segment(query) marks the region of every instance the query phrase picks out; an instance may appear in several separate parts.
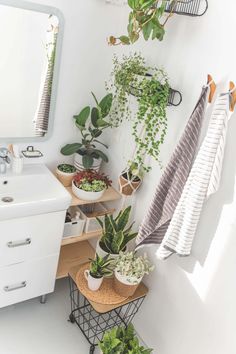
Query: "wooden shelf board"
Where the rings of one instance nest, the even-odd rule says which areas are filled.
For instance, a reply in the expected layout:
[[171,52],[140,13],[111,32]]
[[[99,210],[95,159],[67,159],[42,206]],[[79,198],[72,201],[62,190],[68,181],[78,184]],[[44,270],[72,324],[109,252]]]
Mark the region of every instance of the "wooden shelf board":
[[91,239],[101,236],[102,232],[103,231],[94,231],[96,232],[84,233],[80,236],[76,236],[64,238],[62,240],[61,246],[65,246],[66,245],[75,243],[80,242]]
[[117,200],[121,198],[121,194],[112,187],[110,187],[105,191],[103,195],[99,200],[93,201],[86,201],[79,199],[73,194],[72,189],[71,187],[66,187],[67,191],[70,193],[72,197],[71,206],[83,205],[88,204],[100,202],[112,201]]
[[[90,300],[88,300],[89,302],[96,312],[101,313],[105,313],[121,306],[123,306],[135,300],[147,295],[148,291],[148,289],[143,282],[138,287],[136,291],[133,296],[132,296],[120,303],[119,304],[111,305],[100,304]],[[70,275],[76,284],[76,276],[81,266],[81,264],[77,266],[71,268],[69,272]]]
[[62,247],[61,248],[60,256],[58,265],[57,274],[57,279],[64,278],[68,276],[68,273],[71,268],[79,265],[88,261],[88,258],[94,258],[95,252],[95,251],[88,241],[81,241],[83,242],[79,242],[66,245]]

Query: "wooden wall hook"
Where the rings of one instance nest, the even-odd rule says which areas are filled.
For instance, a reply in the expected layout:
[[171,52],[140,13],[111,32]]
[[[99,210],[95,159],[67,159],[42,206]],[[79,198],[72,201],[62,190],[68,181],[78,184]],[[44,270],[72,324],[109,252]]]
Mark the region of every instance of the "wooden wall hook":
[[216,89],[217,86],[216,85],[211,75],[209,74],[208,73],[207,82],[210,88],[210,91],[208,101],[210,103],[212,102]]
[[235,85],[231,80],[229,86],[231,96],[230,109],[231,112],[233,112],[236,104],[236,87]]

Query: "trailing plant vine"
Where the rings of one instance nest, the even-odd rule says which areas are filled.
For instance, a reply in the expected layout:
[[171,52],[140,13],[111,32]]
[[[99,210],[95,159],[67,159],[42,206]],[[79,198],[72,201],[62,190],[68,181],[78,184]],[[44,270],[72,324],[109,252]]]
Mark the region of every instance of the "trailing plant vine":
[[141,33],[146,41],[150,38],[153,40],[156,39],[162,41],[164,37],[165,33],[165,26],[170,18],[172,17],[175,8],[179,0],[172,0],[170,3],[170,13],[165,16],[166,0],[128,0],[128,4],[131,9],[129,16],[128,24],[127,28],[128,34],[119,36],[120,37],[110,36],[109,41],[108,41],[110,45],[121,45],[119,44],[127,45],[135,43],[140,37]]
[[[134,138],[136,146],[135,152],[130,162],[130,169],[135,169],[137,175],[142,175],[143,170],[147,172],[151,169],[146,162],[146,156],[150,156],[160,163],[160,147],[164,140],[167,130],[167,124],[166,107],[168,102],[169,90],[168,78],[163,69],[147,66],[143,57],[136,53],[129,56],[123,56],[121,61],[115,56],[113,62],[113,68],[110,85],[108,83],[106,87],[113,91],[113,105],[110,118],[112,126],[119,126],[122,121],[126,118],[132,118],[133,123],[132,134]],[[131,110],[130,98],[132,94],[137,100],[137,110]]]

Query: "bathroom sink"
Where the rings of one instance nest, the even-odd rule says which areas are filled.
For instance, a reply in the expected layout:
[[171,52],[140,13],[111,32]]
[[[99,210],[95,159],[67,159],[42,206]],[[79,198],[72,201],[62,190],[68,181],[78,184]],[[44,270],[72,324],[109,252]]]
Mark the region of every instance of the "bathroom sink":
[[65,210],[69,207],[71,200],[71,196],[56,178],[48,169],[44,164],[30,164],[24,166],[23,172],[19,175],[15,175],[10,172],[4,175],[0,175],[0,221],[9,219],[41,214]]

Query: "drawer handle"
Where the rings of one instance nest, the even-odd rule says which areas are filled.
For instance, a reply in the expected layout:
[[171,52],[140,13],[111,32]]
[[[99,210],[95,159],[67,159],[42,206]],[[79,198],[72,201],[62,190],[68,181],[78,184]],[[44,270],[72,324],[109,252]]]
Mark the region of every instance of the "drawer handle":
[[7,243],[7,247],[12,248],[23,246],[32,244],[31,243],[31,238],[27,238],[27,239],[19,241],[11,241]]
[[26,287],[27,283],[26,281],[22,281],[21,283],[13,285],[7,286],[6,286],[3,288],[5,292],[9,292],[12,291]]

